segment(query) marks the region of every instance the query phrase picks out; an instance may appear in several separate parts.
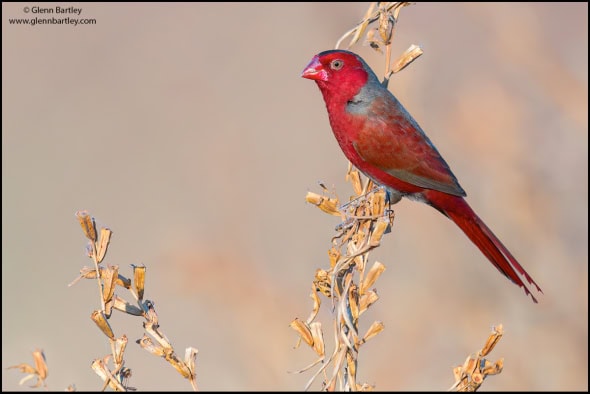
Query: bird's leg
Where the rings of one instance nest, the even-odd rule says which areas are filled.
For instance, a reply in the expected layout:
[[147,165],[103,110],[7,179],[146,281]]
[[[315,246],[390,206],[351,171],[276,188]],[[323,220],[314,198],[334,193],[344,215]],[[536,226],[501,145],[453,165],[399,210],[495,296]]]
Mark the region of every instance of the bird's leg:
[[358,202],[364,199],[369,195],[378,191],[384,191],[385,193],[386,202],[391,206],[399,202],[403,198],[404,194],[393,189],[380,185],[378,185],[373,187],[370,191],[366,192],[355,198],[346,203],[342,204],[339,208],[340,211],[345,211],[351,206],[355,208],[358,207]]
[[365,199],[368,195],[377,191],[382,187],[380,186],[374,186],[373,189],[358,196],[348,202],[341,205],[339,209],[342,211],[346,211],[349,207],[357,208],[360,201]]
[[[375,185],[371,190],[360,195],[348,202],[340,206],[339,209],[342,212],[346,212],[351,206],[355,209],[360,206],[360,201],[366,200],[369,194],[383,191],[385,195],[385,203],[387,207],[383,213],[383,215],[389,217],[391,222],[393,219],[393,210],[391,206],[399,202],[402,198],[404,194],[396,190],[380,185]],[[364,216],[360,217],[351,212],[352,213],[345,213],[346,218],[343,222],[336,226],[335,230],[341,234],[349,229],[357,223],[359,219],[368,219],[372,218]],[[386,233],[391,232],[389,228],[384,232]]]

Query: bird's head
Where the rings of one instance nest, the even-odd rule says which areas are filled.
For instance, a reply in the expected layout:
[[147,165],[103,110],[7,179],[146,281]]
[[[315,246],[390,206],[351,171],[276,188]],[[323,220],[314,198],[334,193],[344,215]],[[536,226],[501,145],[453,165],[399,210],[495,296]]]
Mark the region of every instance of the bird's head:
[[354,96],[367,83],[369,79],[378,79],[368,65],[357,55],[349,51],[339,50],[328,50],[320,53],[313,57],[311,61],[302,72],[301,77],[314,80],[325,95],[326,91],[340,95],[350,95]]

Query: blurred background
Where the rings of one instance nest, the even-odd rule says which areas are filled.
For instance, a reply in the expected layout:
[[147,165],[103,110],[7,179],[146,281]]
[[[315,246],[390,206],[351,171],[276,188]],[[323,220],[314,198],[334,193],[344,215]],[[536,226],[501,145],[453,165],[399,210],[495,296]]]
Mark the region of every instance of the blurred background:
[[[202,390],[301,390],[313,373],[290,374],[315,360],[315,353],[306,346],[293,350],[298,335],[288,325],[296,316],[305,320],[311,311],[310,286],[316,268],[329,266],[327,254],[338,219],[304,202],[307,191],[321,192],[320,181],[346,201],[353,189],[344,180],[347,163],[332,134],[322,98],[316,84],[299,76],[314,54],[333,47],[339,37],[363,18],[368,3],[198,4],[2,3],[2,390],[19,390],[20,372],[5,367],[31,361],[31,351],[43,348],[49,368],[48,386],[55,391],[74,383],[78,390],[99,390],[103,384],[90,368],[91,361],[110,353],[108,342],[88,317],[100,305],[94,280],[67,286],[89,261],[75,211],[85,209],[114,231],[106,262],[119,265],[121,274],[131,277],[130,263],[147,265],[146,298],[154,301],[162,329],[180,354],[190,345],[198,349],[198,383]],[[445,390],[453,384],[452,368],[483,346],[493,324],[503,323],[506,332],[489,359],[505,358],[504,372],[485,381],[485,390],[588,390],[588,3],[443,4],[419,3],[402,9],[393,44],[394,59],[412,43],[421,45],[426,54],[392,79],[389,86],[432,139],[468,194],[468,201],[545,291],[538,305],[496,271],[455,225],[429,206],[405,200],[396,205],[395,226],[369,258],[388,267],[376,285],[380,300],[362,317],[361,332],[374,320],[381,320],[387,329],[360,349],[358,379],[382,390]],[[117,314],[110,320],[116,334],[130,337],[125,364],[134,371],[130,384],[142,390],[190,390],[190,384],[162,359],[149,355],[133,342],[142,336],[141,319]],[[49,16],[22,11],[37,5],[82,8],[81,15],[52,15],[96,19],[95,25],[13,25],[9,19]],[[385,57],[360,44],[353,47],[382,78]]]

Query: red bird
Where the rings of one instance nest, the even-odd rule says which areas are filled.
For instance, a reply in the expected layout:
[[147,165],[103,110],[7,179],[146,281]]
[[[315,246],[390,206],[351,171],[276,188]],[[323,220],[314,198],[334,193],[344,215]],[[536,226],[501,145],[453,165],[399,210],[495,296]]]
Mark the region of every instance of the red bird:
[[385,186],[395,202],[404,197],[423,202],[432,206],[456,223],[467,236],[503,275],[519,286],[537,302],[519,275],[523,277],[541,293],[540,288],[501,242],[465,201],[466,194],[443,158],[418,124],[388,89],[381,84],[378,78],[364,60],[352,52],[340,50],[331,50],[316,54],[300,76],[316,82],[324,98],[333,132],[343,152],[353,165],[378,184]]

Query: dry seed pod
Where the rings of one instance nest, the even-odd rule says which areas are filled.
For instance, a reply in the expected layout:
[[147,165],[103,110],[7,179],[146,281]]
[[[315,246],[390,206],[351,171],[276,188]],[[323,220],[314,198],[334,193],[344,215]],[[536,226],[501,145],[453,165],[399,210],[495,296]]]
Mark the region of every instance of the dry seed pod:
[[194,348],[190,347],[187,347],[185,351],[185,357],[184,361],[190,370],[192,374],[192,375],[196,375],[196,359],[198,352],[198,350]]
[[310,294],[311,299],[312,297],[313,303],[312,312],[310,316],[307,320],[308,323],[314,320],[318,313],[321,305],[321,301],[317,293],[315,284],[312,284],[312,291]]
[[144,336],[140,339],[136,341],[140,346],[141,347],[146,350],[150,353],[156,356],[163,357],[165,356],[165,352],[163,347],[159,345],[154,343],[151,338],[144,334]]
[[115,344],[114,350],[115,356],[115,364],[120,366],[123,362],[124,356],[124,352],[126,348],[127,342],[128,344],[128,339],[126,335],[124,335],[120,338],[116,339]]
[[373,248],[379,245],[382,237],[386,232],[389,229],[390,225],[388,218],[381,217],[377,220],[374,231],[372,232],[371,237],[369,243]]
[[90,241],[95,242],[97,237],[94,218],[91,217],[86,210],[76,211],[76,215],[80,223],[82,229],[85,235]]
[[127,289],[130,289],[131,287],[131,280],[119,274],[117,277],[116,284]]
[[381,262],[376,261],[371,268],[362,282],[361,287],[360,294],[364,294],[369,288],[373,286],[376,281],[384,271],[386,268]]
[[375,291],[371,290],[365,290],[365,293],[361,296],[359,301],[360,313],[361,314],[365,311],[374,303],[379,299],[379,297]]
[[359,298],[358,293],[358,289],[357,285],[353,283],[350,287],[348,293],[348,300],[350,311],[351,314],[354,322],[358,321],[359,313],[359,304],[358,300]]
[[112,340],[114,339],[114,334],[111,327],[102,311],[95,310],[91,315],[91,318],[95,323],[107,337]]
[[385,208],[386,198],[385,199],[386,194],[384,190],[381,189],[372,194],[370,202],[371,202],[371,211],[370,216],[382,216],[384,212]]
[[290,323],[290,327],[294,329],[299,335],[309,346],[313,346],[314,341],[313,340],[313,336],[311,331],[308,325],[304,322],[297,318]]
[[137,296],[139,301],[143,300],[144,293],[145,277],[146,268],[144,265],[138,266],[132,264],[134,275],[134,283]]
[[[347,352],[346,355],[348,370],[349,379],[350,378],[354,378],[356,375],[356,363],[355,359],[350,352]],[[355,385],[354,382],[350,382],[353,383],[356,387],[356,383]]]
[[421,47],[414,44],[412,44],[400,57],[395,63],[392,68],[391,74],[396,73],[404,69],[424,53]]
[[317,269],[315,273],[315,278],[313,284],[318,292],[319,291],[327,297],[331,297],[331,281],[330,276],[327,271],[321,269]]
[[43,380],[45,380],[46,379],[48,374],[46,361],[45,356],[42,350],[36,349],[33,353],[33,357],[35,365],[35,368],[39,377]]
[[338,199],[334,198],[329,198],[312,192],[308,192],[306,196],[306,201],[310,203],[315,205],[323,211],[329,214],[336,216],[340,216],[339,207],[338,205],[339,203]]
[[97,263],[101,263],[104,258],[106,254],[112,232],[110,229],[106,228],[101,228],[100,237],[98,245],[97,256]]
[[130,304],[125,300],[116,295],[113,298],[113,303],[112,307],[115,309],[128,314],[136,316],[143,316],[143,311],[139,308],[131,304]]
[[503,369],[503,363],[504,359],[502,358],[500,359],[494,363],[492,363],[486,360],[486,362],[483,371],[484,375],[493,375],[501,373]]
[[490,335],[480,353],[482,355],[480,356],[485,356],[489,354],[493,349],[503,335],[503,326],[504,325],[500,324],[497,326],[493,327],[493,331]]
[[362,341],[364,343],[384,330],[384,326],[382,322],[380,321],[375,321],[370,327],[367,331],[365,335],[363,336]]
[[33,353],[33,358],[35,367],[25,363],[7,367],[7,369],[17,369],[21,372],[26,374],[28,374],[19,381],[19,385],[22,385],[29,380],[36,378],[37,379],[35,385],[29,387],[33,388],[37,388],[42,386],[48,374],[48,372],[44,354],[42,351],[37,349]]
[[352,169],[352,165],[349,165],[349,170],[346,175],[346,179],[350,181],[352,184],[354,192],[356,196],[361,196],[363,192],[363,188],[359,173],[356,169]]
[[478,386],[479,386],[483,383],[484,377],[481,373],[477,372],[476,372],[472,374],[471,378],[473,382],[474,383]]
[[464,376],[464,374],[462,366],[458,366],[453,368],[453,374],[456,382],[458,382],[462,380]]
[[380,6],[379,22],[379,26],[378,30],[381,38],[385,46],[391,44],[391,38],[393,33],[393,29],[395,25],[395,20],[393,16],[383,7],[382,9]]
[[377,31],[377,29],[370,29],[367,33],[365,40],[364,45],[368,45],[374,50],[382,54],[383,52],[380,46],[380,42],[375,38],[375,34]]
[[103,280],[104,285],[103,286],[103,299],[105,303],[109,303],[112,299],[115,290],[116,284],[116,279],[118,276],[118,267],[119,266],[115,265],[101,270],[101,276]]
[[312,346],[314,350],[319,356],[323,357],[325,354],[325,347],[324,343],[323,334],[320,322],[311,323],[310,328],[311,334],[313,338],[313,346]]
[[145,312],[145,319],[152,325],[156,327],[160,326],[159,325],[157,312],[156,314],[154,303],[149,300],[146,300],[143,304]]
[[115,391],[126,391],[126,390],[117,379],[113,376],[111,372],[108,368],[107,364],[108,358],[111,356],[107,356],[103,359],[98,359],[94,360],[91,366],[97,375]]
[[330,263],[330,267],[333,268],[336,264],[341,255],[340,251],[334,247],[332,247],[328,252]]
[[191,372],[187,365],[182,361],[180,359],[179,360],[173,351],[167,354],[166,353],[165,358],[183,377],[189,379],[191,378]]
[[79,280],[83,278],[88,279],[96,279],[96,269],[85,266],[80,270],[80,275],[67,285],[70,287],[77,283]]

